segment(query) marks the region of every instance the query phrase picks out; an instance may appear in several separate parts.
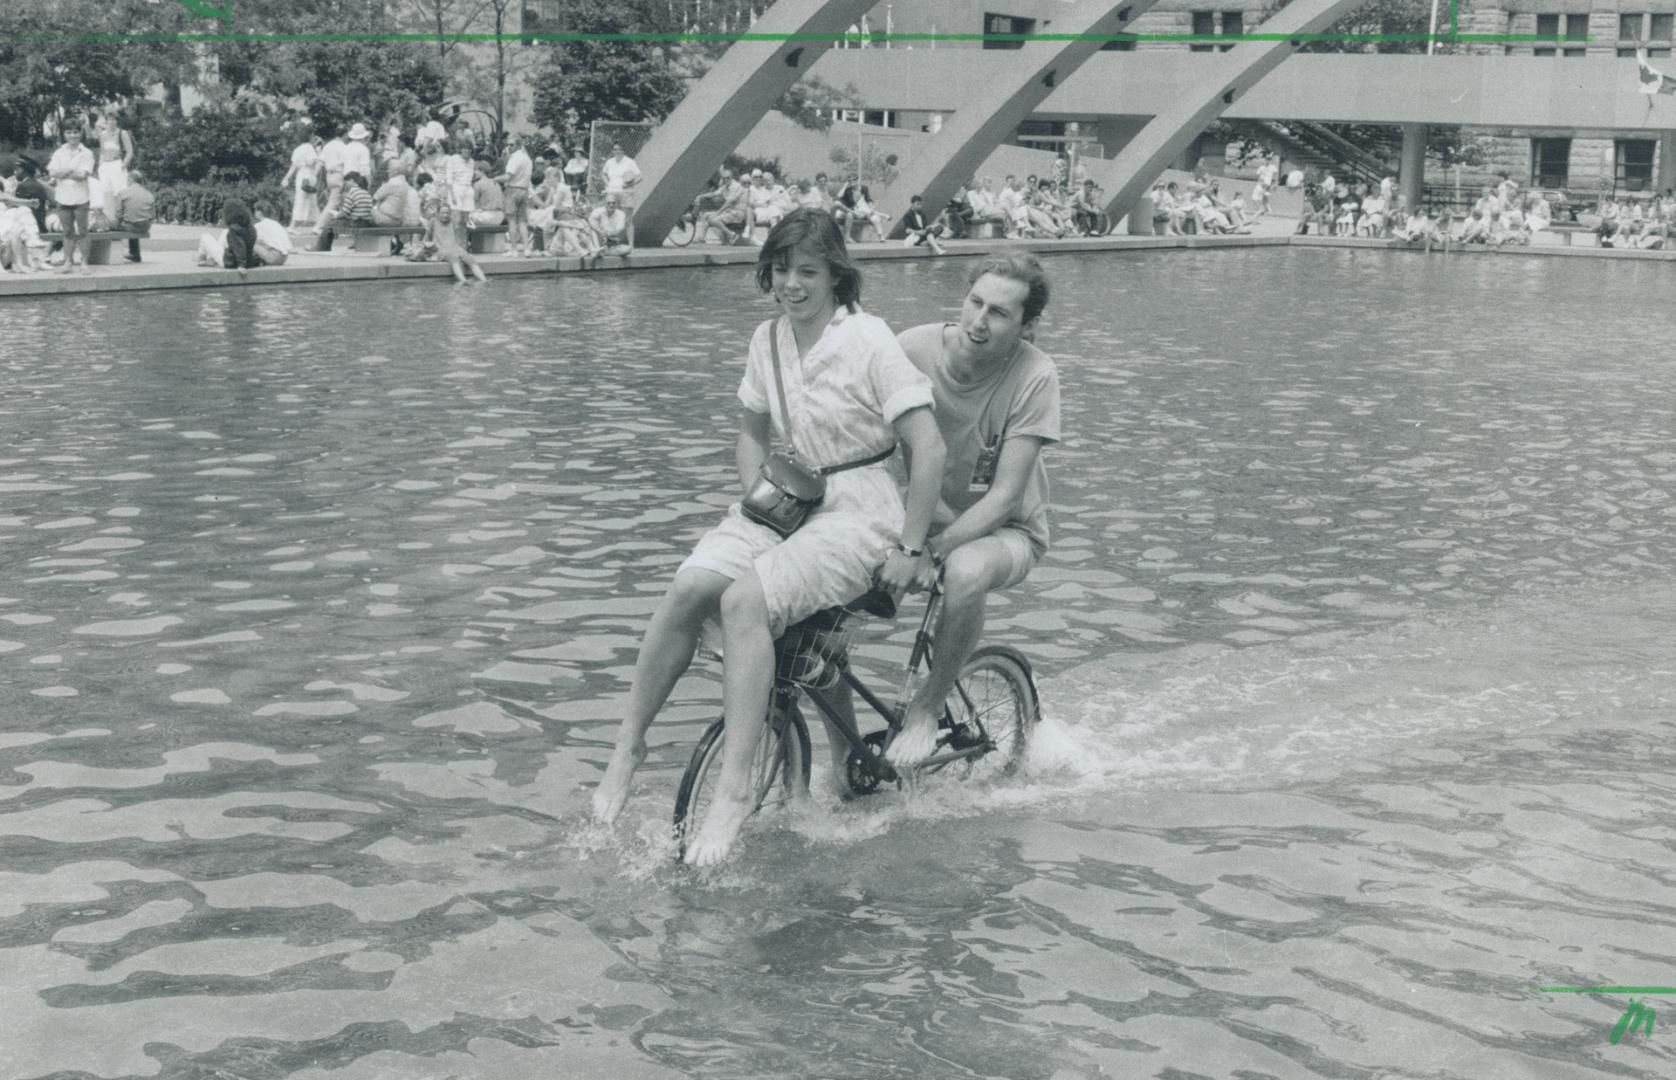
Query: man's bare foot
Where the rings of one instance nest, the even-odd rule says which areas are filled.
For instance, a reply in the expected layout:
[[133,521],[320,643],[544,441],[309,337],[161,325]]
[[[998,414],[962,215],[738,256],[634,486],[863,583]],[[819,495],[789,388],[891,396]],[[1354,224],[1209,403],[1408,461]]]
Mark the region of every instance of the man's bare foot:
[[916,765],[932,755],[936,745],[937,725],[937,715],[916,699],[908,708],[901,730],[885,750],[884,757],[892,765],[902,767]]
[[611,823],[621,811],[627,800],[633,775],[645,758],[647,750],[643,741],[625,747],[620,745],[614,749],[605,774],[595,791],[592,801],[592,809],[595,820],[607,824]]
[[697,867],[706,867],[720,863],[729,855],[743,825],[750,815],[752,807],[750,798],[735,798],[728,795],[720,795],[710,806],[705,819],[696,837],[688,844],[685,859],[686,864]]

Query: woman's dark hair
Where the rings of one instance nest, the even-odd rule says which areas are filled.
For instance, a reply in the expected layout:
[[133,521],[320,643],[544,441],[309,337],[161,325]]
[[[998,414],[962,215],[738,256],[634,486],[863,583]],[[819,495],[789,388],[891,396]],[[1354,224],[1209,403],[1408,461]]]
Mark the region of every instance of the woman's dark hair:
[[415,178],[415,184],[421,187],[430,183],[434,180],[429,172],[419,172]]
[[231,198],[224,203],[222,209],[223,222],[227,227],[253,226],[252,214],[248,205],[238,198]]
[[800,208],[787,215],[771,230],[762,247],[756,269],[756,282],[764,293],[772,291],[772,272],[775,267],[789,267],[793,250],[802,249],[812,253],[825,262],[834,278],[834,299],[854,312],[861,301],[862,273],[848,254],[842,231],[832,216],[823,210]]

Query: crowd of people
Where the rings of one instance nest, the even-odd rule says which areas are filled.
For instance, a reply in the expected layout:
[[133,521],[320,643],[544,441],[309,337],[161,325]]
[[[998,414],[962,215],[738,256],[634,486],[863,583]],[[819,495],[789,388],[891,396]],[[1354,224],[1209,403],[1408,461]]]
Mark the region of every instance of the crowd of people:
[[[84,126],[66,125],[61,142],[45,165],[26,155],[19,155],[10,175],[0,179],[0,270],[29,274],[45,267],[57,267],[60,273],[86,272],[89,233],[123,233],[128,238],[128,261],[140,260],[139,241],[148,235],[154,216],[155,199],[145,185],[143,172],[134,166],[135,150],[132,136],[121,126],[120,111],[112,107]],[[47,240],[57,234],[63,239]]]

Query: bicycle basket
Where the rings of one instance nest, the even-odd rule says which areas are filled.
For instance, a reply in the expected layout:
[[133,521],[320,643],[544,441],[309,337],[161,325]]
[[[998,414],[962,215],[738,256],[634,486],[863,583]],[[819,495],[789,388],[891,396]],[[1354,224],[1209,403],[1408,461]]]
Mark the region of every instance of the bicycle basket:
[[851,633],[847,625],[850,613],[843,607],[833,607],[819,611],[791,627],[776,641],[776,679],[815,689],[824,689],[836,684],[838,677],[838,667],[835,662],[847,649]]

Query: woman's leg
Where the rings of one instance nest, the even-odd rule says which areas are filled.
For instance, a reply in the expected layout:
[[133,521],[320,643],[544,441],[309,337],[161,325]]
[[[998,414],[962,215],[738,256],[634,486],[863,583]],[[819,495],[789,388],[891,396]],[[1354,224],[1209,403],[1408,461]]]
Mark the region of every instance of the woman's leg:
[[685,862],[697,866],[712,865],[726,858],[753,806],[751,767],[764,725],[775,667],[773,645],[768,626],[768,613],[761,583],[754,569],[733,582],[722,595],[720,605],[724,642],[724,717],[726,725],[721,773],[716,796],[694,840],[688,846]]
[[720,599],[733,580],[708,570],[691,569],[678,574],[656,611],[643,638],[622,722],[616,732],[614,749],[605,774],[593,796],[593,817],[607,824],[617,816],[628,798],[630,780],[646,754],[645,733],[677,682],[691,664],[705,619],[719,610]]

